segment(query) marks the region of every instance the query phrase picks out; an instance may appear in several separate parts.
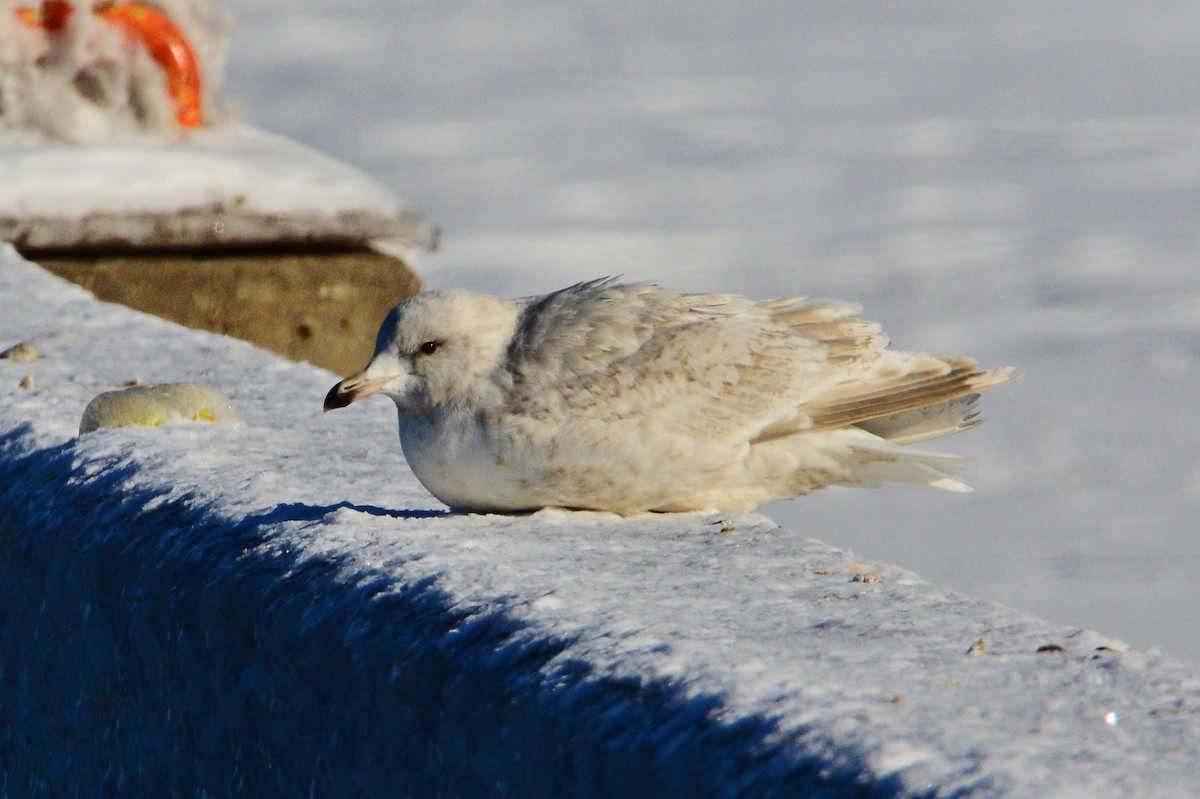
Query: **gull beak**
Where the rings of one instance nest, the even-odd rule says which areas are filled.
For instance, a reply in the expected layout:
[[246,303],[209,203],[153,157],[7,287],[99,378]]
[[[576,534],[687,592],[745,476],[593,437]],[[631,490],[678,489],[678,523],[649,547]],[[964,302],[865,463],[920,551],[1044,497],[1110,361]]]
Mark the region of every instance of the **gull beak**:
[[346,407],[364,397],[380,393],[385,385],[395,378],[395,376],[369,377],[366,370],[346,378],[334,386],[325,397],[323,408],[325,412]]

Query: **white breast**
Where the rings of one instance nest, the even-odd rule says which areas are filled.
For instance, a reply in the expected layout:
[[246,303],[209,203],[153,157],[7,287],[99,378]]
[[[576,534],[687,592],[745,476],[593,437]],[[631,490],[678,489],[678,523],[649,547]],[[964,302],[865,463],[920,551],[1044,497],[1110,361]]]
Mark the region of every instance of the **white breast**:
[[426,416],[418,417],[399,416],[400,437],[404,455],[417,478],[439,500],[455,509],[479,512],[532,510],[547,504],[527,470],[498,453],[495,444],[473,413],[438,410]]

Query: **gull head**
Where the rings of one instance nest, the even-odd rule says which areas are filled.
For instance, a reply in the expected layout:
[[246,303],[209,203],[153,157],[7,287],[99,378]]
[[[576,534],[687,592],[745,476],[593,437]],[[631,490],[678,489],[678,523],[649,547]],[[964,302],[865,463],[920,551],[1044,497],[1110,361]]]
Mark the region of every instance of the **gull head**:
[[402,413],[424,413],[479,388],[503,362],[515,328],[518,306],[514,302],[463,290],[445,290],[424,293],[404,301],[390,311],[378,333],[374,354],[365,369],[342,380],[329,391],[324,402],[324,411],[343,408],[366,396],[382,394],[391,398]]

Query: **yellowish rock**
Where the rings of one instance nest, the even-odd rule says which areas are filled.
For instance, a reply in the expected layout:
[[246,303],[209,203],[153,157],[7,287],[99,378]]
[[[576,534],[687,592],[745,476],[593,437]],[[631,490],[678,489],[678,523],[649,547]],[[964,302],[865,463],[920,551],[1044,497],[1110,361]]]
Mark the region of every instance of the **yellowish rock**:
[[196,422],[241,424],[241,419],[228,396],[211,386],[197,383],[168,383],[139,385],[98,395],[88,405],[83,414],[79,430],[81,435],[98,429],[138,425],[156,427],[169,422]]
[[35,362],[40,359],[40,354],[35,343],[31,341],[22,341],[17,344],[0,351],[0,359],[8,359],[16,362],[27,363]]

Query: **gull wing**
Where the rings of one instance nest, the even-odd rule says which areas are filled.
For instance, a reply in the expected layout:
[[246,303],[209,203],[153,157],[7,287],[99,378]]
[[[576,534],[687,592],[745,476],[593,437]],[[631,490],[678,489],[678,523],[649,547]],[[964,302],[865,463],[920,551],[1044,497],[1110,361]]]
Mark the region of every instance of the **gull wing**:
[[[627,420],[662,431],[726,442],[748,441],[780,418],[797,419],[796,407],[818,396],[833,349],[776,316],[784,309],[798,313],[801,301],[790,299],[777,307],[730,295],[676,295],[651,284],[620,284],[604,280],[581,284],[530,302],[520,319],[508,357],[516,405],[526,414],[560,414],[577,422]],[[846,313],[844,306],[811,305],[808,314],[814,324],[827,324]]]
[[862,319],[858,305],[795,297],[759,302],[732,295],[675,295],[652,284],[618,284],[608,279],[583,283],[530,302],[520,320],[509,358],[515,394],[524,413],[562,413],[569,409],[571,419],[625,419],[712,440],[760,442],[800,433],[855,425],[900,444],[964,429],[973,423],[970,395],[1012,379],[1012,369],[982,370],[973,359],[888,350],[888,339],[877,323]]

